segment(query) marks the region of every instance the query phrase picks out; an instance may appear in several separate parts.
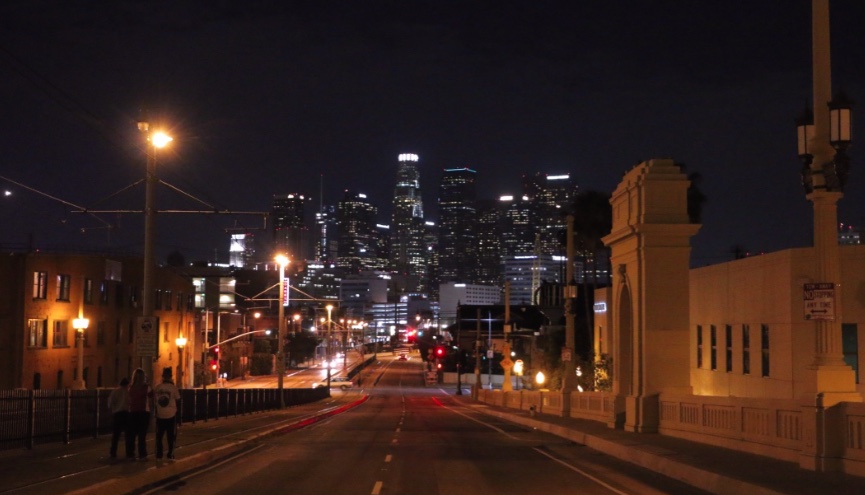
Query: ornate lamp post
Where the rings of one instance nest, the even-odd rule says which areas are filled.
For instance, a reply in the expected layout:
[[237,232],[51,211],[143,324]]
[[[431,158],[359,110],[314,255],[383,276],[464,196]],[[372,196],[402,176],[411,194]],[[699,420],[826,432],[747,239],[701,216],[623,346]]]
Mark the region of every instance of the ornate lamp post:
[[831,100],[831,74],[828,0],[812,0],[813,113],[809,108],[797,119],[797,140],[798,154],[803,164],[802,181],[806,196],[813,204],[814,249],[817,266],[817,283],[812,286],[824,290],[833,301],[833,314],[816,314],[809,318],[815,320],[816,346],[812,369],[815,374],[816,392],[823,395],[824,407],[857,396],[854,373],[844,362],[841,345],[842,299],[841,273],[837,229],[837,202],[842,198],[849,168],[849,160],[846,151],[851,141],[851,103],[842,92]]
[[82,390],[86,389],[86,382],[83,376],[84,346],[85,340],[85,332],[89,325],[89,319],[81,317],[73,319],[72,325],[76,333],[77,359],[76,378],[73,384],[73,389],[78,390]]

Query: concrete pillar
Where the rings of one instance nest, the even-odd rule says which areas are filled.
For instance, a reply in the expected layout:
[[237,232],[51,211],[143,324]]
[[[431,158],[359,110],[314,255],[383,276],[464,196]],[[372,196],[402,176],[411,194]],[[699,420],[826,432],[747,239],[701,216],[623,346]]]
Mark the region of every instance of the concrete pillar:
[[690,238],[698,232],[700,225],[690,224],[687,212],[687,191],[689,182],[678,166],[668,159],[656,159],[641,163],[628,172],[612,195],[613,221],[611,233],[602,240],[611,247],[614,276],[611,299],[614,310],[611,319],[613,336],[613,387],[617,403],[625,403],[624,429],[637,432],[656,432],[659,424],[658,394],[662,392],[691,393],[689,362],[689,272]]

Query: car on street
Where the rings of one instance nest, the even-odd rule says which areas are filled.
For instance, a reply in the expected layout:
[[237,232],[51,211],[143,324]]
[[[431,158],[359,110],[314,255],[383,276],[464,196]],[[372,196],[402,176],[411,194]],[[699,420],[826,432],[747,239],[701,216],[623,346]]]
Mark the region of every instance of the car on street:
[[398,358],[399,361],[407,361],[407,357],[406,354],[400,354]]
[[[331,377],[330,384],[330,388],[338,388],[344,390],[354,387],[354,385],[350,378],[346,377]],[[327,387],[327,378],[315,384],[314,388]]]

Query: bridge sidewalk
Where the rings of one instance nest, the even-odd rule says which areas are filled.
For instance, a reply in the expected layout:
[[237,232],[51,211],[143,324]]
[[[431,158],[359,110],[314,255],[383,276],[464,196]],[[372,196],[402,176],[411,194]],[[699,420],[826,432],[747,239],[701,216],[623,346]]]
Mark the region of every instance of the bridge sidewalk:
[[311,423],[363,401],[365,397],[358,393],[348,393],[319,402],[291,407],[285,409],[186,423],[179,427],[175,461],[155,460],[155,435],[152,426],[147,437],[148,459],[144,462],[125,459],[123,438],[118,449],[118,459],[108,457],[111,435],[102,435],[96,438],[76,440],[70,443],[39,444],[35,448],[0,451],[0,494],[9,493],[19,495],[54,493],[81,494],[115,494],[130,493],[141,487],[208,466],[219,465],[234,454],[248,447],[251,440]]
[[450,389],[448,392],[466,405],[486,414],[563,437],[616,458],[636,464],[710,492],[720,494],[770,495],[777,494],[865,494],[865,478],[839,473],[819,473],[800,468],[798,464],[662,435],[633,433],[608,428],[605,424],[595,421],[560,417],[549,414],[531,414],[527,411],[488,405],[472,401],[469,390],[458,396]]

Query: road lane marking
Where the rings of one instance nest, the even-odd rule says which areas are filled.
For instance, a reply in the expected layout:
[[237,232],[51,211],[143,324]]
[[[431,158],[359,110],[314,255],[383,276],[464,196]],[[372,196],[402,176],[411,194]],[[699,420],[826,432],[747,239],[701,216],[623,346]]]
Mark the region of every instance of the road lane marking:
[[377,481],[374,485],[371,495],[379,495],[381,491],[383,483],[381,481]]
[[386,455],[384,462],[387,463],[391,462],[392,458],[392,456],[393,455],[390,454]]
[[533,450],[558,463],[576,472],[615,493],[621,495],[629,495],[625,492],[619,490],[585,471],[565,462],[538,448],[534,447]]
[[514,440],[518,440],[518,438],[495,426],[475,418],[469,415],[459,411],[453,408],[442,403],[433,397],[433,401],[442,407],[456,414],[458,414],[470,420],[485,426]]

